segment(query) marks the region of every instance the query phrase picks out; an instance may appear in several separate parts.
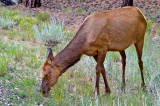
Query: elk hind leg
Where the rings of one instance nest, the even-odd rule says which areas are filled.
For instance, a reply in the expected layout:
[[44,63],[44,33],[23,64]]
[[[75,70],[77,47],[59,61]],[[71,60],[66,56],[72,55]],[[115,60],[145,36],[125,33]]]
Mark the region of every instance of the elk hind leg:
[[125,51],[120,51],[120,54],[122,58],[122,79],[121,90],[125,92],[125,84],[126,86],[125,79],[125,72],[126,60],[126,56]]

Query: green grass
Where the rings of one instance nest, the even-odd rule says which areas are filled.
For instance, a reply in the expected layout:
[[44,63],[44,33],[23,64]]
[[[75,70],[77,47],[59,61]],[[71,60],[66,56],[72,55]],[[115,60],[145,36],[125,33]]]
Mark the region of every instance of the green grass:
[[36,18],[40,21],[45,21],[49,20],[50,15],[47,13],[38,13],[36,16]]
[[[102,77],[102,75],[100,79],[100,96],[94,95],[95,82],[96,70],[95,71],[96,63],[92,57],[84,56],[82,58],[77,64],[72,67],[65,73],[61,76],[58,82],[51,90],[48,97],[44,97],[40,91],[42,66],[46,58],[46,54],[47,48],[42,45],[33,43],[32,41],[36,40],[35,35],[29,27],[36,25],[43,28],[41,23],[47,23],[42,21],[38,24],[38,19],[35,17],[29,17],[23,16],[16,12],[10,9],[6,9],[0,8],[0,12],[5,11],[2,16],[8,16],[13,17],[14,21],[17,22],[16,29],[11,29],[13,28],[7,30],[3,29],[0,30],[0,71],[0,87],[2,86],[6,89],[1,92],[0,105],[6,105],[11,102],[15,105],[36,105],[40,104],[47,105],[87,105],[118,105],[126,106],[130,105],[137,106],[146,105],[144,106],[158,105],[160,102],[160,82],[160,77],[158,73],[160,73],[160,48],[159,50],[160,41],[152,39],[152,31],[150,30],[152,22],[149,19],[147,22],[148,24],[143,51],[144,75],[145,81],[147,88],[146,92],[142,90],[141,86],[141,79],[137,56],[135,48],[133,45],[126,50],[127,59],[126,70],[126,91],[124,94],[121,90],[121,77],[122,73],[121,60],[120,54],[117,52],[108,52],[104,63],[110,88],[111,88],[111,95],[102,95],[105,93],[104,84]],[[57,45],[53,50],[55,55],[66,46],[76,32],[73,31],[64,31],[66,36],[64,40]],[[6,91],[8,95],[3,95]]]
[[[41,51],[37,51],[36,48],[35,46],[34,48],[28,47],[27,43],[26,45],[18,44],[16,42],[14,43],[9,43],[9,44],[5,42],[5,43],[1,41],[1,49],[2,51],[0,52],[2,56],[1,55],[2,60],[5,60],[3,61],[2,62],[3,65],[3,62],[10,64],[11,66],[12,67],[11,63],[12,64],[13,63],[14,65],[18,63],[19,64],[21,64],[21,67],[25,67],[26,66],[34,69],[35,68],[39,67],[41,65],[40,60],[39,60],[36,58],[40,56],[40,54],[34,54],[37,52],[37,53]],[[10,68],[9,66],[8,68]]]
[[160,35],[160,25],[157,25],[157,34]]
[[[36,38],[35,37],[34,33],[33,26],[36,25],[40,24],[42,21],[35,17],[31,17],[25,16],[20,14],[19,11],[14,10],[10,9],[5,9],[7,8],[0,7],[0,16],[1,16],[6,19],[4,20],[6,21],[5,24],[7,23],[11,23],[9,22],[13,21],[14,27],[15,28],[11,28],[8,30],[0,30],[0,34],[1,33],[5,35],[7,35],[8,38],[15,40],[30,41],[35,41]],[[11,26],[10,24],[6,26]],[[4,26],[3,23],[2,25]],[[43,17],[43,14],[42,15]]]
[[15,10],[11,9],[8,9],[1,7],[0,8],[1,12],[0,10],[0,15],[3,15],[4,17],[8,16],[13,17],[19,15],[19,12]]

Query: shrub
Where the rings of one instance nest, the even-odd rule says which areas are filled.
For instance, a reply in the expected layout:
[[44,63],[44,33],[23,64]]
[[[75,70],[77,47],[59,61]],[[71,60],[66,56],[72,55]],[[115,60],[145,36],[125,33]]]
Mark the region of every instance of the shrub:
[[39,21],[45,21],[49,19],[50,15],[47,13],[38,13],[37,16],[36,16]]
[[0,27],[4,29],[7,29],[12,26],[13,21],[12,20],[10,17],[6,17],[0,16]]
[[49,23],[43,23],[41,27],[39,29],[38,26],[34,26],[34,30],[36,37],[37,40],[41,43],[46,45],[47,46],[52,46],[52,47],[59,43],[65,36],[65,31],[63,30],[64,28],[64,23],[60,24],[57,23],[56,20],[53,20]]

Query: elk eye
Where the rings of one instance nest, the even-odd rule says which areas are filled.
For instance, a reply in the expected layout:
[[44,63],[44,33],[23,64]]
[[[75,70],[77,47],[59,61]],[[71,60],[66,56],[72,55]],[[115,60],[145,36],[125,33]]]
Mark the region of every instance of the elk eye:
[[48,78],[51,73],[50,71],[49,71],[45,73],[45,78]]
[[48,76],[48,74],[45,74],[45,78],[49,77]]

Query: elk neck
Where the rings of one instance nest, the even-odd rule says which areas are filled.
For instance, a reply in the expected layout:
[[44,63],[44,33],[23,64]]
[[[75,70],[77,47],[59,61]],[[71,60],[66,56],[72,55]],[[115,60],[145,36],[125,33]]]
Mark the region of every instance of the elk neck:
[[67,69],[72,66],[79,61],[84,52],[84,45],[86,40],[86,36],[87,32],[86,34],[84,27],[85,29],[84,25],[82,25],[79,30],[76,34],[75,36],[65,48],[55,56],[54,61],[55,65],[59,66],[61,71],[61,74],[65,72],[66,70]]

